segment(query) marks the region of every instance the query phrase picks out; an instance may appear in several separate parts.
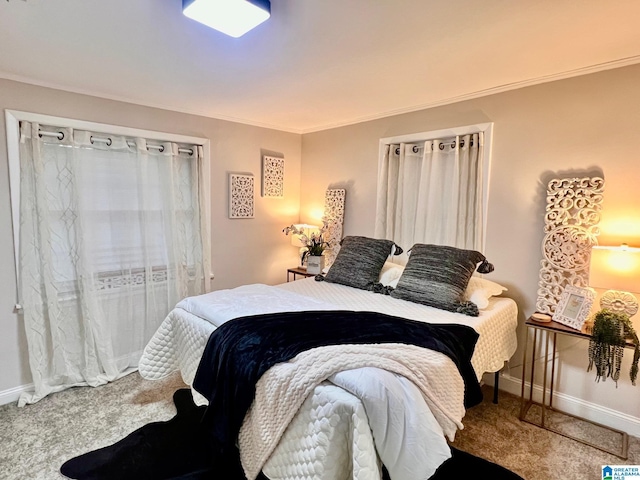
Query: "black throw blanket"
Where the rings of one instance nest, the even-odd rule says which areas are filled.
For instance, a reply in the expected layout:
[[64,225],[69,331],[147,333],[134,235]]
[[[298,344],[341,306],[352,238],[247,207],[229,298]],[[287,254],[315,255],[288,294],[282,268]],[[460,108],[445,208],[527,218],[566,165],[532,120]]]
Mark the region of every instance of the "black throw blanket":
[[446,354],[457,365],[465,384],[465,407],[476,405],[482,400],[482,393],[470,361],[479,335],[469,326],[450,324],[431,324],[387,315],[375,312],[333,311],[309,311],[267,314],[238,318],[223,324],[211,334],[196,374],[193,387],[210,401],[203,420],[210,432],[217,451],[221,456],[237,455],[236,441],[245,415],[255,397],[255,385],[263,373],[276,363],[288,361],[301,352],[317,347],[341,344],[367,344],[398,343],[411,344]]

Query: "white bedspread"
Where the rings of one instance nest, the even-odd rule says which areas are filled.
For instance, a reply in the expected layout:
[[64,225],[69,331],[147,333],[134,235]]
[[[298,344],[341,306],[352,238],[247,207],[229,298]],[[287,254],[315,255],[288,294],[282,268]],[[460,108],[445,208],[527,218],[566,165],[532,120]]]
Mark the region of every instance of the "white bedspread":
[[319,310],[335,310],[341,308],[333,304],[325,302],[318,298],[303,295],[290,291],[261,284],[252,284],[238,287],[234,289],[219,290],[207,294],[187,298],[179,302],[176,307],[207,320],[215,326],[219,326],[229,320],[244,316],[292,311]]

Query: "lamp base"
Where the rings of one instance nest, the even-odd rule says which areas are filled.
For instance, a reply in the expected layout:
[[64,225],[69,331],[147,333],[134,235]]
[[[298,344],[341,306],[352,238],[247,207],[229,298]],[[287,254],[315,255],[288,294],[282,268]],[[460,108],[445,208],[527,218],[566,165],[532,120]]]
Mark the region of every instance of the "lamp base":
[[639,306],[638,301],[635,296],[628,292],[613,290],[607,290],[600,299],[600,307],[603,309],[607,309],[619,313],[623,313],[631,317],[637,313]]

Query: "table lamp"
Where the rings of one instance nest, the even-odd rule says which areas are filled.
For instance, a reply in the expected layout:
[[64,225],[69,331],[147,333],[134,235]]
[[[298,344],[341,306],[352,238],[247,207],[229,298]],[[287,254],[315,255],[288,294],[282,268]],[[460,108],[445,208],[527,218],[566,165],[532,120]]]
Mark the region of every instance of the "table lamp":
[[630,317],[636,314],[638,310],[638,301],[632,292],[640,294],[640,248],[634,248],[622,243],[620,247],[598,246],[593,247],[591,253],[589,284],[593,288],[607,289],[600,299],[600,307],[620,313],[625,313]]

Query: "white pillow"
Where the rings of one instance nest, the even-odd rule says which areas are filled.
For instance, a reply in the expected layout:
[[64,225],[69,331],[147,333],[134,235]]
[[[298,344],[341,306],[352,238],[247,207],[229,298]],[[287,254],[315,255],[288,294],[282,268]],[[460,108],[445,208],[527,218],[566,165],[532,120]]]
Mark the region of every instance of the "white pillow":
[[379,281],[382,285],[387,286],[394,288],[397,286],[398,281],[404,270],[404,266],[396,264],[388,261],[384,263],[380,273]]
[[470,279],[464,295],[464,300],[474,302],[480,310],[484,309],[489,305],[489,297],[501,295],[507,288],[499,284],[483,278],[472,276]]

